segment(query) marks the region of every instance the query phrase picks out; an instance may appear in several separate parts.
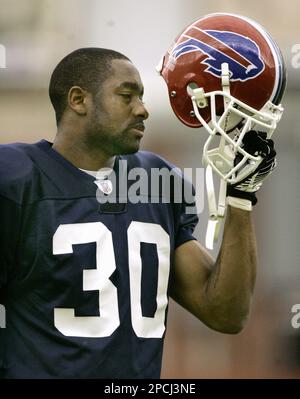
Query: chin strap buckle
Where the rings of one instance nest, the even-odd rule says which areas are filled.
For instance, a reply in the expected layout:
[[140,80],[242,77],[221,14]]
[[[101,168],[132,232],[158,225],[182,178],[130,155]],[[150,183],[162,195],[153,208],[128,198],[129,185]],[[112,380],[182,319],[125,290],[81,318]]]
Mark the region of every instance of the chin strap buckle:
[[197,88],[193,90],[193,94],[195,98],[197,105],[200,108],[204,108],[208,106],[208,101],[206,97],[205,98],[205,93],[203,88]]

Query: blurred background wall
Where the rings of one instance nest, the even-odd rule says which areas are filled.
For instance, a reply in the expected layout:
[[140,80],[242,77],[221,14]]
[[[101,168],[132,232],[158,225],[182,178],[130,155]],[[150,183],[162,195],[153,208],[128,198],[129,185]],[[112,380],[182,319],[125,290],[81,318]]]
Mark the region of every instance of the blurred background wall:
[[[300,57],[296,55],[300,49],[299,4],[297,0],[286,2],[279,0],[254,0],[250,2],[219,0],[202,1],[198,0],[124,0],[99,0],[0,0],[0,43],[6,48],[6,68],[0,69],[0,143],[16,141],[34,142],[42,138],[52,140],[56,131],[54,113],[48,100],[47,87],[52,70],[61,58],[76,48],[90,46],[113,48],[128,55],[140,70],[145,87],[145,100],[151,116],[147,123],[146,136],[143,143],[143,149],[157,152],[182,168],[201,166],[201,154],[206,133],[201,129],[189,129],[178,122],[170,108],[165,85],[154,69],[176,36],[186,25],[205,14],[218,11],[239,13],[255,19],[270,32],[281,48],[285,58],[288,72],[288,86],[284,100],[285,112],[275,136],[278,153],[278,167],[259,194],[259,202],[254,212],[259,252],[259,266],[256,290],[250,319],[243,332],[234,336],[224,335],[210,330],[172,301],[170,307],[162,376],[167,378],[263,378],[300,377],[300,332],[291,326],[291,307],[300,301],[300,225],[299,221],[300,209],[300,133],[299,111],[300,87]],[[206,206],[196,232],[200,242],[204,240],[207,219]]]

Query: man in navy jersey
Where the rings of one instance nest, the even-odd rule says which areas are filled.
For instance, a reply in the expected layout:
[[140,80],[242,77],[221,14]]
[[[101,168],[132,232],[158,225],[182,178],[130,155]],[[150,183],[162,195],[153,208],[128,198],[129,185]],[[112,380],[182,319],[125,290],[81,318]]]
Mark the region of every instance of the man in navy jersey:
[[[115,203],[101,203],[96,194],[99,187],[108,197],[112,190],[119,191],[119,182],[113,188],[108,184],[110,172],[120,177],[122,166],[126,160],[127,174],[135,167],[143,168],[148,174],[154,168],[173,169],[172,165],[154,154],[138,151],[148,113],[143,102],[143,86],[138,71],[126,56],[111,50],[85,47],[68,54],[57,66],[52,74],[49,91],[57,121],[57,134],[53,143],[43,140],[35,144],[13,144],[0,146],[0,212],[1,216],[0,263],[0,287],[1,301],[6,307],[6,328],[0,329],[0,373],[3,378],[159,378],[169,296],[214,330],[231,334],[239,332],[247,319],[254,286],[256,270],[256,247],[250,212],[229,205],[221,250],[215,262],[192,235],[198,218],[186,212],[186,203],[176,203],[172,200],[134,203],[118,199]],[[99,169],[106,171],[99,179]]]

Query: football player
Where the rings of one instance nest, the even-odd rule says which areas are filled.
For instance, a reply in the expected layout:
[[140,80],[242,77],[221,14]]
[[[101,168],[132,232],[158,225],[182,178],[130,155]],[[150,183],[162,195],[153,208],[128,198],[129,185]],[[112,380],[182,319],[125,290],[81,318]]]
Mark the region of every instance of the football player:
[[[242,329],[247,319],[255,281],[256,267],[256,247],[250,209],[254,191],[274,166],[274,153],[270,139],[257,133],[247,148],[262,159],[244,179],[237,180],[227,212],[223,241],[218,257],[215,261],[192,235],[198,216],[186,213],[186,202],[164,201],[160,194],[156,201],[135,203],[122,199],[120,185],[134,168],[141,168],[150,174],[152,168],[173,170],[173,166],[157,155],[139,150],[148,113],[143,102],[143,85],[138,71],[127,57],[115,51],[97,48],[82,48],[67,55],[56,67],[51,77],[49,93],[57,118],[57,133],[53,143],[43,140],[35,144],[13,144],[0,146],[0,187],[1,241],[0,282],[1,302],[6,306],[6,328],[0,330],[0,368],[2,378],[159,378],[169,296],[214,330],[235,335]],[[100,202],[96,194],[100,187],[106,199],[115,192],[116,202]],[[120,178],[109,185],[111,173]],[[183,99],[193,105],[191,97]],[[260,183],[255,180],[259,174]]]

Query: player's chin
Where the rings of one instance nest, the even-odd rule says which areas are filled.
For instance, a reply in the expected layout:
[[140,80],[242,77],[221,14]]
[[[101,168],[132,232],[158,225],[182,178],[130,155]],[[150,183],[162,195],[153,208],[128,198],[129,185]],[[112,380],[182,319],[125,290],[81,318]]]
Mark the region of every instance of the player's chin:
[[133,154],[139,151],[140,145],[140,141],[135,141],[137,142],[126,143],[126,145],[119,146],[116,150],[115,153],[115,155],[120,155]]
[[125,144],[124,142],[123,149],[123,154],[132,154],[137,152],[138,151],[139,151],[141,140],[140,138],[130,138],[130,140],[127,140]]
[[133,154],[137,152],[138,151],[139,151],[140,146],[140,142],[139,142],[134,145],[128,146],[125,151],[127,151],[123,153],[125,154]]

